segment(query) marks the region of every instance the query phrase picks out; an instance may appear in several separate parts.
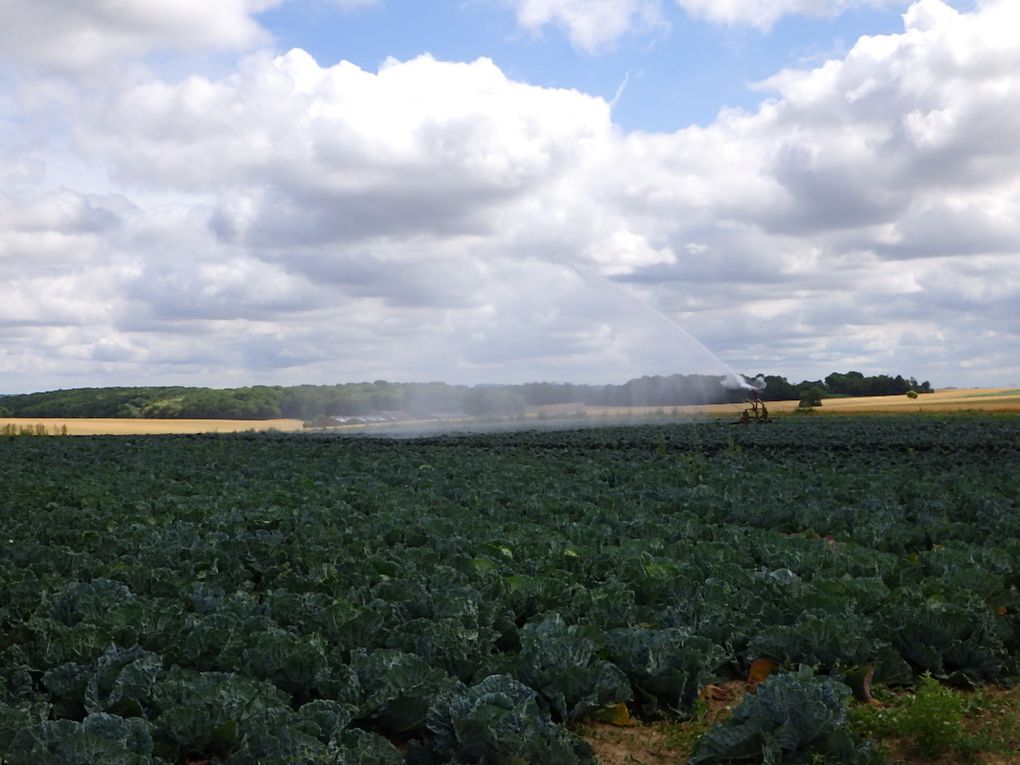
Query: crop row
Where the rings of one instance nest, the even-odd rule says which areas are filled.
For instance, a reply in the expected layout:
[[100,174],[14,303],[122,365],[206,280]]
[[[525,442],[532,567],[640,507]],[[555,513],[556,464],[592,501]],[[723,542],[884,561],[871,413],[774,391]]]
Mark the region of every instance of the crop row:
[[9,763],[172,762],[285,763],[591,762],[590,749],[569,732],[571,725],[623,702],[639,717],[688,710],[705,684],[744,676],[757,657],[828,677],[868,666],[879,684],[907,686],[925,672],[959,686],[1015,679],[1020,646],[1020,486],[1017,419],[806,419],[748,428],[706,423],[651,427],[464,435],[411,440],[275,435],[121,438],[15,439],[0,443],[0,672],[0,746]]

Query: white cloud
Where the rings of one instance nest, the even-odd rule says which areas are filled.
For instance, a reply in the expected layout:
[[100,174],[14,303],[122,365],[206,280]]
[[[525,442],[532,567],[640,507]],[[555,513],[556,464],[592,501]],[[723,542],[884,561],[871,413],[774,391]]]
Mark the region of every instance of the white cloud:
[[252,15],[283,0],[88,0],[3,0],[4,23],[0,27],[0,57],[61,73],[78,73],[98,70],[120,60],[144,56],[151,51],[174,49],[192,50],[245,48],[267,40],[267,35]]
[[[661,0],[501,0],[515,9],[519,25],[535,33],[550,25],[564,30],[575,49],[592,54],[611,48],[619,39],[629,34],[646,33],[668,27]],[[747,26],[767,31],[784,16],[834,17],[854,8],[905,7],[905,0],[674,0],[675,4],[690,17],[726,26]],[[923,11],[927,15],[937,11]]]
[[112,101],[98,103],[89,134],[82,133],[93,149],[106,152],[120,176],[133,182],[203,189],[216,177],[226,184],[273,182],[318,187],[322,193],[365,193],[372,187],[396,183],[420,183],[440,192],[468,183],[471,192],[513,192],[584,150],[584,143],[609,128],[609,110],[603,101],[576,92],[549,90],[510,81],[491,61],[484,59],[468,64],[437,62],[428,55],[406,62],[388,61],[376,75],[345,62],[325,69],[300,49],[281,56],[259,55],[246,60],[235,75],[219,81],[194,76],[179,84],[152,80],[114,94]]
[[88,127],[79,131],[80,142],[110,166],[116,178],[133,185],[191,192],[221,189],[212,225],[223,239],[261,250],[306,250],[341,244],[364,248],[408,241],[474,239],[485,243],[537,239],[534,246],[591,252],[591,258],[616,270],[669,259],[668,253],[629,228],[625,216],[609,215],[598,201],[579,193],[580,169],[611,155],[619,141],[606,101],[576,92],[535,87],[510,80],[486,58],[467,64],[444,63],[425,56],[406,62],[389,61],[375,74],[345,63],[324,69],[301,50],[281,56],[260,55],[247,60],[237,74],[218,82],[195,77],[181,83],[147,82],[96,105]]
[[902,34],[861,38],[846,56],[812,69],[783,71],[761,85],[769,98],[756,111],[725,110],[712,124],[671,133],[623,133],[601,98],[514,81],[489,60],[451,64],[424,56],[369,72],[347,63],[323,68],[302,51],[248,57],[231,75],[168,81],[149,76],[65,103],[75,149],[93,166],[109,172],[121,195],[26,191],[42,152],[12,176],[0,205],[0,275],[10,287],[0,320],[8,344],[0,355],[0,371],[40,369],[40,375],[224,384],[362,379],[623,379],[634,374],[681,371],[712,362],[653,312],[660,309],[743,369],[809,377],[845,368],[915,374],[944,384],[1000,382],[1020,348],[1016,319],[1020,312],[1020,143],[1020,43],[1008,32],[1020,23],[1020,5],[999,0],[963,14],[936,0],[923,0],[906,12]]
[[532,31],[537,31],[550,24],[563,29],[576,49],[589,53],[595,53],[611,45],[622,36],[635,31],[648,31],[663,25],[660,0],[503,0],[514,8],[520,25]]
[[902,5],[901,0],[676,0],[677,5],[692,16],[716,23],[737,26],[749,26],[765,30],[769,29],[784,16],[793,15],[822,16],[834,17],[852,8]]

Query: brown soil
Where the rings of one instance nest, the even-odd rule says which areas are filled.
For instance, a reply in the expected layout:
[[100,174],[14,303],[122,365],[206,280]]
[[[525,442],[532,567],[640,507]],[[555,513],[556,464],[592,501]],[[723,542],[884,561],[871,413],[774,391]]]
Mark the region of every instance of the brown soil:
[[684,721],[663,721],[647,723],[632,722],[626,725],[614,725],[606,723],[590,723],[579,731],[595,751],[598,761],[602,765],[659,765],[685,762],[699,736],[712,725],[728,716],[748,690],[749,684],[739,680],[705,687],[701,693],[702,706],[697,718]]
[[582,734],[595,751],[599,763],[603,765],[656,765],[660,763],[673,763],[682,762],[689,752],[677,746],[669,730],[662,730],[667,726],[654,724],[625,728],[617,727],[602,723],[594,723],[582,730]]

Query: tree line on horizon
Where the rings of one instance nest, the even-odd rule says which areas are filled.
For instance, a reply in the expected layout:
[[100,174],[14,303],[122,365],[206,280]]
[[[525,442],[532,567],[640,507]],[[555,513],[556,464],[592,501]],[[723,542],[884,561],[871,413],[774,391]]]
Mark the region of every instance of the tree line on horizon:
[[760,395],[765,401],[795,400],[803,398],[805,393],[814,388],[819,389],[822,397],[856,397],[900,395],[913,391],[919,394],[933,392],[929,381],[918,382],[914,377],[905,378],[899,374],[894,377],[883,374],[872,376],[866,376],[857,370],[844,373],[833,372],[822,380],[806,380],[793,385],[785,377],[764,375],[767,385]]
[[[290,418],[306,420],[396,412],[415,417],[458,416],[515,416],[534,406],[571,404],[619,407],[633,406],[660,407],[743,401],[747,392],[724,389],[717,375],[643,376],[618,385],[599,385],[543,382],[509,385],[452,385],[444,383],[399,383],[383,381],[331,385],[263,386],[223,389],[196,387],[118,387],[73,389],[0,396],[0,416],[52,418],[171,418],[260,419]],[[928,381],[919,383],[912,377],[868,376],[854,371],[829,374],[825,379],[792,383],[782,376],[763,375],[768,386],[759,394],[764,401],[797,400],[807,391],[820,390],[822,396],[874,396],[932,392]]]

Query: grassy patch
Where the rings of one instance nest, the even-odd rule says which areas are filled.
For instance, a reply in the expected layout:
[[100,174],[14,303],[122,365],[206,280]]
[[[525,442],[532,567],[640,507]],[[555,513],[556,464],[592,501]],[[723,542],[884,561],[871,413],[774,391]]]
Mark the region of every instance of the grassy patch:
[[852,725],[858,734],[876,742],[887,761],[892,764],[947,763],[965,762],[982,763],[1020,762],[1020,688],[1006,690],[989,687],[972,692],[954,690],[941,685],[931,677],[925,675],[915,691],[897,695],[877,693],[880,704],[855,706],[851,712]]
[[[856,734],[875,743],[879,762],[895,765],[906,765],[972,763],[976,765],[1002,765],[1020,762],[1020,687],[1009,689],[987,687],[971,692],[947,688],[931,678],[924,678],[914,692],[894,693],[882,688],[873,689],[877,704],[855,704],[851,710],[851,725]],[[578,731],[596,750],[600,763],[611,765],[661,765],[686,761],[699,738],[710,728],[727,717],[739,701],[739,694],[726,687],[723,694],[710,685],[689,717],[634,724],[624,727],[591,722]]]

